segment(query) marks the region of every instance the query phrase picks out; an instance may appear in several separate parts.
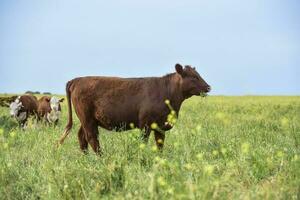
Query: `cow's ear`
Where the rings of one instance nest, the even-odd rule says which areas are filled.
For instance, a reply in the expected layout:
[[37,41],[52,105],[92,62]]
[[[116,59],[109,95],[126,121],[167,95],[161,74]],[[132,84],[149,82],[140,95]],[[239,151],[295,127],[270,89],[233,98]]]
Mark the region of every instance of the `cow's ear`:
[[181,75],[183,75],[183,71],[184,73],[183,69],[182,65],[181,65],[177,63],[175,66],[176,72]]
[[46,97],[45,100],[48,102],[50,102],[50,97]]
[[62,98],[58,101],[61,102],[65,101],[64,100],[64,98]]

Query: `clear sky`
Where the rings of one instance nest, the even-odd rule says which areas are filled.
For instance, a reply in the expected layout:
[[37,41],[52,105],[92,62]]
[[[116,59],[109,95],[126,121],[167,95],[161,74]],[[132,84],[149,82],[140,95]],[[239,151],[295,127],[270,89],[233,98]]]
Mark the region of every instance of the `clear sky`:
[[189,64],[195,66],[204,79],[212,86],[212,94],[235,95],[300,95],[300,0],[158,0],[145,1],[137,0],[34,0],[0,0],[0,93],[22,93],[28,90],[63,94],[65,90],[65,83],[74,77],[90,75],[98,75],[127,77],[160,76],[174,71],[175,63]]

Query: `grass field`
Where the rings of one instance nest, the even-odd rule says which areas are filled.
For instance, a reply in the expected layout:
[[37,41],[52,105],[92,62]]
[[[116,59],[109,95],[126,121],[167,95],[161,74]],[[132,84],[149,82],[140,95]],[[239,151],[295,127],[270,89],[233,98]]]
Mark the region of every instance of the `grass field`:
[[173,129],[166,133],[165,147],[163,152],[158,152],[154,145],[154,140],[152,135],[147,145],[143,145],[139,139],[140,133],[136,130],[119,133],[115,133],[100,129],[100,141],[105,154],[101,157],[96,156],[92,151],[87,155],[81,154],[77,139],[78,119],[74,117],[75,124],[69,137],[61,147],[55,148],[55,142],[62,133],[67,120],[67,108],[64,102],[62,119],[57,127],[53,127],[30,122],[26,130],[19,130],[14,120],[9,117],[7,108],[0,108],[0,199],[150,199],[300,199],[300,97],[225,97],[213,96],[205,98],[196,97],[185,101],[181,110],[178,121]]

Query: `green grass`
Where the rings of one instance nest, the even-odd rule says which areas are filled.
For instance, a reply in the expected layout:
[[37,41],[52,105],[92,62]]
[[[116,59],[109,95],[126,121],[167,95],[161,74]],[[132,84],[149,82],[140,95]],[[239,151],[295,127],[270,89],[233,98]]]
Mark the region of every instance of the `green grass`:
[[96,156],[92,151],[87,155],[81,154],[77,138],[77,131],[80,123],[75,116],[75,123],[70,136],[61,147],[56,148],[55,143],[62,133],[67,120],[66,104],[63,105],[63,118],[56,128],[30,122],[26,130],[16,129],[16,123],[8,116],[8,108],[0,108],[0,146],[0,199],[148,199],[295,199],[300,198],[300,97],[221,97],[193,98],[185,101],[176,124],[172,130],[166,133],[165,147],[163,152],[158,152],[154,146],[153,135],[145,147],[139,139],[140,133],[136,130],[119,133],[115,133],[100,129],[100,141],[105,154],[101,157]]

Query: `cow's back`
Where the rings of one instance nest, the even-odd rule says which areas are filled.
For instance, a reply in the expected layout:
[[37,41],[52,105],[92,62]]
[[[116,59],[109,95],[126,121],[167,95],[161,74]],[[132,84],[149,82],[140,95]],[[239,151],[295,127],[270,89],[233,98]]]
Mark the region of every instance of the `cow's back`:
[[72,99],[76,98],[82,101],[87,102],[98,105],[98,103],[103,104],[109,103],[113,103],[117,104],[128,103],[125,101],[131,101],[131,103],[136,103],[142,99],[146,96],[148,86],[151,82],[150,80],[144,79],[119,78],[111,77],[84,77],[80,78],[74,79],[71,87],[72,95]]
[[23,95],[20,98],[21,103],[22,101],[22,110],[30,113],[36,113],[37,111],[38,106],[37,99],[35,96],[29,95]]
[[150,109],[156,104],[155,99],[156,99],[163,95],[163,91],[157,78],[125,78],[103,77],[84,77],[80,78],[72,79],[72,84],[70,88],[72,92],[71,98],[76,112],[79,118],[86,118],[98,120],[100,126],[108,129],[112,129],[119,126],[122,122],[126,124],[133,123],[138,124],[139,115],[141,110]]

